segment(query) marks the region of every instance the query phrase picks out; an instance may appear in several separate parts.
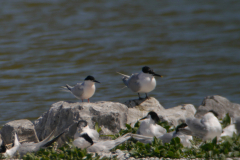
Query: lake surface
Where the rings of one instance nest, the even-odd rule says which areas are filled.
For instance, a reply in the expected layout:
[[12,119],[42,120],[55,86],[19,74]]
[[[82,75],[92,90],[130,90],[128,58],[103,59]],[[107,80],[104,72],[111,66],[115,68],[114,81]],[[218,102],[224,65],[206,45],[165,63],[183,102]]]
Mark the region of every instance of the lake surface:
[[240,103],[240,5],[240,1],[160,1],[156,0],[150,1],[116,1],[108,0],[58,1],[54,0],[42,1],[13,1],[0,1],[0,126],[9,121],[23,118],[35,120],[50,108],[51,104],[60,101],[79,101],[69,93],[60,91],[60,87],[66,84],[73,85],[84,80],[86,76],[92,75],[102,84],[96,84],[97,89],[95,95],[91,98],[91,102],[104,101],[124,102],[127,100],[137,98],[137,94],[125,88],[117,71],[126,74],[140,72],[142,67],[146,65],[153,68],[155,72],[165,76],[157,79],[157,88],[148,94],[158,99],[163,106],[167,108],[186,103],[190,103],[199,106],[204,97],[210,95],[221,95],[236,103]]

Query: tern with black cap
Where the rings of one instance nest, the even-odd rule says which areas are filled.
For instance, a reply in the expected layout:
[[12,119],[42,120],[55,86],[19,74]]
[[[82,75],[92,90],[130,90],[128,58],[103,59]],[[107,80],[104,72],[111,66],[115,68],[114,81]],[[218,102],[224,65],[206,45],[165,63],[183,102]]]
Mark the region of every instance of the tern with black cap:
[[219,114],[212,110],[210,110],[201,118],[203,119],[198,119],[194,117],[188,118],[186,119],[186,123],[188,126],[189,127],[182,128],[179,130],[185,134],[193,135],[198,137],[205,141],[207,140],[211,140],[216,137],[220,138],[220,137],[222,133],[222,127],[217,117],[218,115]]
[[74,135],[74,139],[76,139],[82,135],[86,133],[89,135],[87,136],[90,136],[93,141],[97,141],[99,138],[99,134],[95,129],[91,129],[88,125],[87,121],[83,120],[79,120],[81,121],[78,121],[76,133]]
[[66,85],[66,86],[62,88],[66,89],[63,91],[67,91],[72,93],[77,99],[81,99],[83,103],[83,99],[88,99],[88,103],[89,102],[89,98],[91,98],[94,94],[96,89],[95,84],[96,83],[100,83],[99,81],[95,80],[95,78],[94,77],[89,75],[89,76],[86,77],[83,83],[78,83],[74,86],[73,87],[67,84]]
[[156,136],[154,137],[159,137],[166,133],[166,129],[157,124],[160,120],[158,116],[154,111],[150,111],[147,116],[144,117],[140,119],[141,121],[139,128],[137,132],[137,134],[153,137]]
[[90,152],[108,152],[112,149],[119,145],[128,140],[132,137],[130,133],[128,133],[114,140],[109,140],[103,141],[105,140],[100,141],[96,141],[96,142],[92,140],[92,138],[87,134],[89,133],[85,133],[81,135],[81,136],[76,139],[74,139],[73,144],[75,146],[82,149],[87,148],[87,151]]
[[148,98],[147,92],[148,93],[155,89],[156,85],[156,83],[155,76],[162,77],[161,75],[155,73],[150,67],[146,66],[145,65],[142,69],[142,72],[133,74],[131,76],[125,75],[121,73],[117,72],[118,73],[122,75],[123,75],[123,77],[122,79],[125,85],[129,88],[134,92],[138,93],[139,99],[144,99],[140,97],[140,93],[144,93],[146,94],[146,98]]

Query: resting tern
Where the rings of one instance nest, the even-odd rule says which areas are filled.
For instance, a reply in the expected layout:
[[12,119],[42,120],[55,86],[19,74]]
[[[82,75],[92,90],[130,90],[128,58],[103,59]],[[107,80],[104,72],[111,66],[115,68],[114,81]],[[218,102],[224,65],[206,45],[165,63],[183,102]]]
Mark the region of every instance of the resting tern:
[[139,128],[137,132],[137,134],[153,137],[156,136],[154,137],[159,137],[166,133],[166,129],[157,124],[160,120],[158,116],[154,111],[150,111],[147,116],[144,117],[139,120],[142,120],[140,124]]
[[187,118],[186,120],[186,124],[189,126],[187,127],[179,130],[182,132],[186,134],[191,134],[200,138],[205,141],[206,140],[211,140],[216,137],[220,138],[220,137],[222,133],[222,128],[220,123],[218,119],[217,118],[218,114],[215,111],[211,110],[205,114],[202,118],[203,119],[198,119],[193,117],[191,118]]
[[99,138],[99,134],[96,130],[89,128],[88,123],[87,125],[87,121],[83,120],[79,120],[81,121],[78,121],[77,130],[75,134],[74,135],[74,139],[76,139],[82,135],[82,134],[87,133],[89,137],[92,137],[90,138],[94,141],[97,141]]
[[[187,147],[191,147],[191,143],[190,140],[192,140],[192,136],[183,134],[184,133],[181,133],[179,129],[182,128],[186,127],[187,126],[185,123],[178,125],[175,131],[163,134],[162,136],[158,137],[155,138],[161,139],[163,143],[168,143],[170,142],[172,138],[178,137],[180,138],[180,142],[184,145],[183,146]],[[144,143],[151,143],[153,141],[153,137],[139,135],[137,134],[132,134],[132,137],[137,140]]]
[[131,138],[131,134],[127,134],[114,140],[99,141],[95,142],[92,139],[86,132],[79,137],[73,141],[74,146],[75,146],[82,149],[87,148],[87,151],[90,152],[108,152],[115,147],[126,141]]
[[68,131],[68,129],[65,129],[63,132],[56,136],[57,137],[52,138],[55,131],[54,129],[51,134],[42,141],[38,143],[28,142],[24,143],[23,142],[20,146],[18,150],[19,153],[21,157],[27,153],[30,152],[36,152],[40,150],[42,148],[48,147],[49,146],[54,143],[54,142],[58,140],[58,138],[64,134],[64,133]]
[[15,132],[14,139],[14,144],[13,142],[14,146],[10,149],[6,149],[6,146],[2,144],[1,148],[1,152],[5,152],[3,153],[4,157],[9,158],[11,158],[15,155],[21,144],[20,143],[18,140],[17,134]]
[[194,140],[193,139],[191,135],[186,135],[181,132],[180,133],[180,128],[184,128],[188,126],[187,125],[186,123],[183,123],[177,126],[175,131],[167,133],[160,137],[156,137],[161,139],[163,143],[168,143],[170,142],[172,138],[178,137],[180,138],[180,142],[182,143],[184,147],[191,147],[191,143],[190,140]]

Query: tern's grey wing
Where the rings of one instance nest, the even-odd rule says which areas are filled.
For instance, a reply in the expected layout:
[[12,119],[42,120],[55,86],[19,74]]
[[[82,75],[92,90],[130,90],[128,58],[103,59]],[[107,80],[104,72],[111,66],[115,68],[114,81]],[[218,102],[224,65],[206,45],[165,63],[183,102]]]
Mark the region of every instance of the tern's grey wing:
[[96,130],[92,129],[92,133],[94,137],[93,140],[96,141],[99,139],[99,134]]
[[143,143],[151,143],[153,141],[153,137],[147,136],[136,134],[132,134],[132,138],[133,138]]
[[30,152],[35,152],[39,150],[41,148],[35,143],[24,143],[22,144],[21,144],[18,150],[19,155],[20,153],[20,157],[21,157],[27,153]]
[[76,83],[78,84],[74,86],[71,90],[72,93],[75,97],[80,98],[82,95],[84,90],[83,89],[83,83]]
[[162,137],[157,137],[162,140],[163,144],[166,143],[172,142],[171,141],[171,140],[173,137],[173,132],[169,132],[171,133],[167,133],[161,136]]
[[[166,129],[159,125],[157,125],[157,130],[158,128],[159,134],[160,136],[166,133],[167,133]],[[155,136],[160,137],[158,135]]]
[[115,147],[126,141],[132,137],[130,136],[123,136],[116,139],[117,140],[113,140],[101,141],[93,144],[93,145],[88,148],[87,149],[88,152],[108,152]]
[[91,143],[90,143],[83,138],[81,137],[79,137],[73,141],[73,145],[79,148],[83,149],[88,147],[91,146]]
[[136,73],[132,75],[131,76],[127,81],[127,85],[129,89],[130,88],[133,92],[138,92],[139,91],[141,87],[139,82],[139,78],[138,75],[140,74]]
[[93,145],[88,148],[87,149],[88,152],[109,152],[110,150],[114,145],[115,144],[113,140],[109,140],[105,141],[102,141],[94,143]]
[[200,119],[192,118],[187,118],[186,121],[187,124],[191,131],[192,131],[193,135],[198,136],[196,137],[202,138],[207,135],[207,133],[206,126],[202,123]]
[[186,128],[179,128],[179,132],[186,135],[193,135],[193,134],[190,128],[188,127],[184,127]]

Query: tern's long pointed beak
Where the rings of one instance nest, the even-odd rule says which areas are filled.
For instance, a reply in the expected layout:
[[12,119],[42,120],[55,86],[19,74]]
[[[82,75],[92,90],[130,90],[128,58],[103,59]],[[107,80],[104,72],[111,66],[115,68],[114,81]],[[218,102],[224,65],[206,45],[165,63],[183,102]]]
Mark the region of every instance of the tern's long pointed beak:
[[143,120],[149,118],[146,116],[140,119],[138,120]]
[[94,81],[94,82],[99,83],[101,83],[99,81],[95,80]]
[[164,76],[154,73],[153,76],[163,77]]
[[148,72],[154,76],[163,77],[162,75],[157,74],[153,71]]

